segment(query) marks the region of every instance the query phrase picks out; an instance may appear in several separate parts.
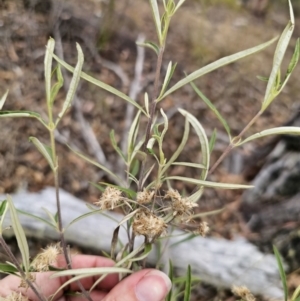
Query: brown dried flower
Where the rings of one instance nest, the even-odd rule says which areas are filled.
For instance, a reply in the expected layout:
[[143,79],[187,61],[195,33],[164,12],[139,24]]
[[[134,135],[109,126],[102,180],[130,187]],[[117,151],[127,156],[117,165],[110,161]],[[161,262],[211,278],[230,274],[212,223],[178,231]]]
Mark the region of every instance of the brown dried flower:
[[153,197],[155,192],[153,190],[152,192],[148,191],[145,189],[142,191],[137,193],[137,202],[140,204],[146,204],[150,203]]
[[61,247],[56,244],[57,245],[51,245],[47,247],[48,248],[42,250],[42,252],[37,255],[31,264],[31,268],[35,271],[40,272],[49,270],[49,265],[51,265],[55,263],[58,255],[62,253]]
[[14,291],[12,292],[8,295],[8,296],[4,298],[0,298],[1,301],[27,301],[29,300],[27,296],[22,295],[22,293],[20,292],[18,293]]
[[252,293],[250,291],[246,286],[233,286],[232,291],[235,295],[239,297],[243,300],[248,301],[254,301],[256,300]]
[[119,205],[123,198],[122,196],[122,192],[116,188],[107,186],[98,202],[93,203],[101,208],[99,209],[106,210],[112,210],[118,205]]
[[137,235],[143,235],[149,239],[154,239],[166,234],[167,232],[166,230],[167,226],[163,219],[155,215],[148,210],[139,210],[134,217],[133,225],[132,225],[134,233]]
[[198,234],[204,237],[206,236],[206,235],[209,231],[209,227],[207,222],[201,222],[199,225],[198,229],[193,233]]

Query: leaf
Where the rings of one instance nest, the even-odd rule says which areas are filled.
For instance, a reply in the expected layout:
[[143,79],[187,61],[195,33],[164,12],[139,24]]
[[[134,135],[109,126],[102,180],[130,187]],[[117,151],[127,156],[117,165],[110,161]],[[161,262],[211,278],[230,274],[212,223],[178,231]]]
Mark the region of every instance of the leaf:
[[5,216],[6,216],[7,211],[9,207],[7,201],[8,200],[5,200],[1,202],[0,207],[0,237],[2,234],[2,228]]
[[[173,265],[171,260],[169,260],[169,273],[168,275],[170,280],[171,280],[172,285],[173,287],[174,275],[174,270]],[[167,296],[166,300],[168,301],[172,301],[173,289],[173,288],[172,286]]]
[[18,269],[10,264],[8,264],[0,263],[0,271],[1,273],[10,274],[16,275],[18,273]]
[[171,164],[173,165],[177,165],[181,166],[190,167],[203,169],[207,168],[202,164],[198,164],[189,162],[175,162]]
[[123,182],[122,179],[121,179],[111,171],[103,165],[84,155],[68,146],[70,150],[71,150],[80,157],[86,161],[96,166],[114,178],[117,182],[117,183],[121,183]]
[[186,117],[193,127],[195,131],[198,136],[200,141],[202,158],[202,163],[205,167],[202,172],[200,178],[200,179],[205,180],[207,176],[210,162],[210,158],[209,145],[207,137],[204,129],[200,123],[193,115],[186,111],[182,109],[178,109],[178,110],[182,115]]
[[[146,112],[140,105],[125,94],[114,88],[113,87],[106,84],[81,71],[80,76],[81,78],[86,80],[91,83],[115,95],[125,100],[133,105],[138,109],[142,111],[147,117],[148,115]],[[74,72],[74,68],[62,60],[54,54],[53,55],[54,59],[66,69],[70,71],[70,72]]]
[[150,244],[146,244],[144,251],[140,256],[137,256],[130,260],[130,262],[140,261],[145,259],[148,256],[152,249],[152,245],[149,243]]
[[190,301],[191,291],[191,267],[189,264],[188,267],[186,275],[185,289],[184,296],[184,301]]
[[55,229],[57,229],[56,225],[53,224],[47,220],[40,217],[24,211],[19,209],[17,209],[18,214],[19,213],[35,219],[40,221]]
[[41,117],[38,113],[33,112],[29,111],[0,111],[0,118],[8,118],[6,117],[13,118],[26,117],[31,118],[35,118],[39,120],[47,129],[48,127],[46,123]]
[[152,12],[156,29],[157,35],[161,46],[162,44],[162,35],[161,20],[158,7],[157,0],[150,0],[150,4],[152,9]]
[[115,251],[118,241],[120,226],[118,225],[115,229],[113,233],[111,245],[111,259],[115,260]]
[[167,88],[172,77],[174,72],[177,65],[177,64],[172,65],[172,62],[170,62],[168,66],[164,81],[159,97],[163,95],[163,94]]
[[53,86],[51,89],[51,106],[52,106],[57,95],[60,89],[63,85],[64,81],[62,74],[60,65],[57,65],[56,71],[57,81]]
[[164,181],[169,180],[176,180],[185,182],[189,183],[206,187],[224,189],[247,189],[252,188],[255,186],[238,184],[220,183],[207,181],[184,177],[178,176],[171,176],[163,179]]
[[211,154],[213,150],[215,145],[216,137],[217,130],[215,128],[210,139],[209,144],[209,148],[210,154]]
[[112,145],[114,149],[119,155],[123,160],[126,164],[127,163],[126,160],[126,159],[121,149],[119,148],[115,139],[114,130],[111,130],[110,133],[110,138]]
[[269,105],[277,95],[276,93],[277,91],[275,84],[278,73],[287,48],[294,29],[294,16],[293,11],[290,0],[289,0],[290,14],[290,20],[284,30],[280,37],[274,54],[273,65],[271,72],[266,90],[264,99],[263,101],[261,110],[264,111]]
[[2,97],[1,96],[0,103],[0,111],[1,111],[8,95],[9,90],[6,90],[6,91]]
[[186,0],[179,0],[175,8],[174,14],[176,12],[185,1]]
[[266,82],[268,82],[269,78],[267,77],[259,76],[255,76],[260,80]]
[[174,162],[178,157],[181,153],[185,146],[188,139],[190,127],[189,122],[189,121],[185,116],[185,123],[184,132],[181,143],[180,144],[172,156],[167,162],[162,169],[161,174],[163,176],[170,166],[170,165],[174,163]]
[[226,57],[220,59],[201,68],[195,71],[186,77],[175,84],[175,85],[165,92],[163,96],[158,99],[158,101],[177,90],[183,86],[195,80],[201,76],[206,74],[221,67],[231,63],[249,55],[253,54],[262,50],[267,47],[273,43],[277,40],[277,37],[267,42],[257,46],[245,50]]
[[134,148],[134,143],[135,145],[138,130],[139,126],[139,119],[141,111],[138,111],[131,125],[128,133],[127,148],[127,152],[128,160],[129,164],[130,164],[133,158],[131,158],[132,152]]
[[14,206],[11,196],[7,195],[8,206],[9,206],[11,218],[12,225],[16,238],[18,246],[22,256],[22,262],[26,272],[27,274],[29,271],[30,264],[29,259],[29,248],[27,242],[26,236],[18,217],[16,209]]
[[52,170],[53,171],[55,171],[55,168],[53,160],[52,149],[49,147],[41,143],[38,139],[39,138],[31,137],[28,139],[36,146],[39,151],[44,157],[46,159]]
[[277,248],[276,248],[274,244],[273,247],[274,254],[276,258],[278,266],[281,279],[284,290],[285,301],[289,300],[288,299],[288,290],[286,276],[283,266],[282,260],[279,252]]
[[244,144],[248,142],[253,140],[271,135],[279,135],[283,134],[294,135],[300,135],[300,127],[285,126],[283,127],[278,127],[270,129],[264,130],[249,137],[237,143],[235,146],[239,146]]
[[198,89],[194,83],[190,83],[192,87],[197,94],[205,103],[212,111],[217,117],[222,124],[226,131],[229,137],[229,141],[231,141],[231,136],[230,129],[227,122],[226,121],[219,112],[212,102]]
[[73,76],[68,90],[66,98],[64,102],[63,107],[61,111],[58,115],[58,117],[55,123],[55,127],[57,126],[59,122],[66,112],[71,105],[71,103],[74,97],[79,83],[80,77],[81,72],[84,60],[84,58],[81,47],[77,42],[76,46],[78,54],[78,60],[75,68],[73,72]]
[[150,41],[146,41],[144,42],[136,42],[137,45],[143,47],[145,47],[151,49],[158,55],[159,51],[159,46],[155,43]]
[[53,55],[55,44],[55,43],[54,39],[50,38],[48,41],[46,48],[46,51],[44,61],[44,68],[45,84],[46,94],[47,104],[50,104],[51,102],[51,85],[52,65]]

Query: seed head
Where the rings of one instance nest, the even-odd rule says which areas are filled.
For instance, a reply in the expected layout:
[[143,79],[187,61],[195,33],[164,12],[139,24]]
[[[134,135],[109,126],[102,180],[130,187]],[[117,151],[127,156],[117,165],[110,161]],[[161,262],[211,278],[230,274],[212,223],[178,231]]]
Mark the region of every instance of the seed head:
[[103,193],[101,197],[98,202],[93,203],[101,208],[99,209],[106,210],[113,210],[116,206],[120,204],[121,200],[123,199],[122,194],[122,192],[116,188],[108,186]]
[[132,225],[134,233],[137,235],[143,235],[149,239],[149,240],[154,239],[166,234],[167,232],[166,230],[167,226],[163,219],[155,215],[148,210],[139,210],[136,214],[134,218],[133,225]]
[[61,249],[57,244],[55,245],[51,245],[47,247],[48,248],[42,250],[42,252],[38,254],[31,264],[31,268],[35,271],[37,272],[48,271],[49,269],[49,265],[53,265],[56,261],[58,255],[62,253]]
[[252,293],[250,291],[246,286],[233,286],[232,291],[235,295],[239,297],[243,300],[248,301],[254,301],[256,300]]
[[209,231],[210,230],[207,222],[201,222],[199,225],[198,229],[193,233],[198,234],[204,237],[206,236],[206,235]]
[[153,197],[155,192],[154,191],[150,192],[145,189],[142,191],[137,193],[137,202],[140,204],[146,204],[150,203]]

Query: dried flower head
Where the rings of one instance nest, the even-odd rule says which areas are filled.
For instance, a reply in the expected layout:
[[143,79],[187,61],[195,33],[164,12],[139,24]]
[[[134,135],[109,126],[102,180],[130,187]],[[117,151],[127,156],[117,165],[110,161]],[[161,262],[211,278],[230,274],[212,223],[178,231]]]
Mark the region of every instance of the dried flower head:
[[61,247],[57,244],[55,245],[51,245],[46,248],[47,249],[42,249],[42,252],[37,255],[31,264],[31,268],[35,271],[40,272],[49,270],[49,265],[53,265],[56,261],[58,255],[62,253]]
[[167,191],[164,198],[170,198],[172,201],[172,205],[173,215],[176,216],[181,216],[185,217],[190,215],[190,211],[191,211],[193,207],[197,207],[198,205],[194,202],[190,201],[189,198],[182,198],[178,191],[176,190],[171,189]]
[[137,193],[137,202],[140,204],[146,204],[150,203],[153,197],[155,192],[153,191],[147,191],[144,187],[144,190],[140,192]]
[[196,234],[198,234],[204,237],[206,236],[206,235],[209,231],[209,227],[207,222],[201,222],[199,225],[197,230],[193,232]]
[[10,293],[7,297],[3,298],[0,299],[2,301],[27,301],[29,300],[27,296],[22,295],[22,293],[20,292],[18,293],[14,291]]
[[93,203],[101,208],[99,209],[106,210],[112,210],[118,205],[119,205],[123,198],[122,196],[122,192],[116,188],[107,186],[98,202]]
[[248,301],[254,301],[256,300],[252,293],[250,291],[246,286],[233,286],[232,291],[235,295],[239,297],[243,300]]
[[167,232],[166,230],[167,226],[163,219],[155,215],[148,210],[139,210],[134,217],[133,225],[132,225],[134,233],[137,235],[143,235],[149,239],[154,239],[166,234]]

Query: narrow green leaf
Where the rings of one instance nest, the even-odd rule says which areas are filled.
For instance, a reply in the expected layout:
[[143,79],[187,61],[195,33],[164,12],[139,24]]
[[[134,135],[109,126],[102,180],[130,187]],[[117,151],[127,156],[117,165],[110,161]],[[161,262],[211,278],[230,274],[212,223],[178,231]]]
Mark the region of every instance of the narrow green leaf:
[[[86,80],[91,83],[115,95],[125,100],[133,105],[138,109],[142,111],[147,117],[148,115],[146,112],[140,105],[125,94],[114,88],[90,76],[83,72],[80,73],[81,78]],[[62,60],[54,54],[53,55],[54,59],[65,68],[71,72],[74,72],[74,68]]]
[[41,118],[40,114],[34,112],[28,111],[0,111],[0,118],[17,118],[22,117],[35,118],[41,122],[46,128],[48,128],[47,123]]
[[47,220],[40,217],[24,211],[19,209],[17,209],[18,214],[19,213],[27,216],[40,221],[55,229],[57,229],[56,225],[53,224]]
[[39,151],[44,157],[47,161],[53,172],[54,170],[55,172],[55,166],[53,160],[52,149],[49,147],[41,143],[38,139],[39,138],[31,137],[28,139],[36,146]]
[[164,81],[159,97],[159,98],[163,95],[166,90],[173,75],[176,67],[178,65],[176,64],[172,65],[172,62],[170,62],[168,66]]
[[179,0],[176,6],[174,13],[176,12],[185,1],[186,0]]
[[130,260],[130,262],[140,261],[145,259],[148,256],[152,249],[152,245],[150,244],[146,244],[144,251],[140,256],[137,256]]
[[128,133],[127,146],[127,150],[128,162],[131,162],[132,159],[131,156],[134,149],[134,147],[136,140],[137,134],[139,127],[139,120],[141,112],[142,111],[138,111],[131,125]]
[[57,95],[59,91],[63,85],[64,81],[62,74],[60,65],[58,64],[56,69],[56,73],[57,81],[53,86],[51,89],[51,104],[52,106],[54,102]]
[[117,182],[118,183],[123,183],[122,179],[120,178],[115,174],[103,165],[86,156],[79,152],[73,149],[69,146],[68,146],[70,150],[86,161],[96,166],[114,178]]
[[169,260],[169,274],[168,274],[170,281],[171,279],[172,286],[167,296],[166,300],[168,301],[172,301],[173,292],[173,288],[174,274],[174,270],[173,265],[171,260]]
[[192,82],[193,83],[190,83],[192,87],[197,94],[205,103],[212,111],[217,117],[225,129],[228,135],[229,139],[230,142],[231,140],[231,135],[229,126],[225,119],[222,116],[212,102],[198,89],[196,85]]
[[269,78],[270,77],[256,76],[259,80],[266,82],[268,82]]
[[8,200],[5,200],[1,202],[0,207],[0,237],[2,234],[2,228],[4,220],[5,217],[9,207],[7,201]]
[[170,176],[163,179],[164,181],[169,180],[176,180],[189,183],[206,187],[224,189],[247,189],[252,188],[255,186],[238,184],[220,183],[207,181],[184,177],[178,176]]
[[54,39],[50,38],[48,41],[46,48],[46,51],[44,61],[44,68],[45,84],[46,94],[47,104],[50,104],[51,102],[51,83],[52,65],[53,55],[55,44],[55,43]]
[[77,42],[76,46],[78,54],[78,60],[75,68],[73,72],[73,75],[66,98],[64,102],[63,107],[61,111],[58,115],[58,117],[55,123],[55,126],[57,126],[59,122],[66,112],[71,105],[71,103],[75,95],[79,82],[82,68],[84,60],[84,58],[81,47]]
[[150,0],[150,4],[152,9],[153,16],[155,25],[158,38],[161,46],[162,43],[162,35],[161,20],[158,7],[157,0]]
[[8,95],[9,90],[7,90],[1,98],[0,101],[0,111],[1,111]]
[[29,271],[30,264],[29,259],[29,248],[27,242],[26,236],[18,217],[16,209],[14,206],[11,196],[7,195],[7,199],[9,207],[11,218],[12,225],[16,238],[18,246],[22,256],[22,262],[26,272],[27,274]]
[[117,246],[119,234],[120,226],[118,225],[115,229],[113,233],[111,245],[111,259],[115,260],[116,259],[115,256],[115,251]]
[[294,135],[300,135],[300,127],[285,126],[283,127],[279,127],[265,130],[258,133],[254,134],[247,138],[237,143],[235,146],[239,146],[244,144],[248,142],[253,140],[271,135],[279,135],[283,134]]
[[163,98],[172,93],[183,86],[195,80],[201,76],[206,74],[221,67],[231,63],[245,57],[260,51],[267,47],[273,43],[277,40],[277,37],[269,41],[258,46],[253,47],[229,56],[222,58],[199,69],[195,71],[186,77],[175,84],[175,85],[165,92],[163,96],[158,99],[158,101],[162,100]]
[[271,72],[266,90],[264,99],[262,105],[262,110],[265,110],[273,100],[275,98],[274,91],[276,88],[275,84],[278,73],[287,48],[294,29],[294,16],[293,11],[290,0],[289,0],[290,14],[290,20],[284,30],[279,39],[274,55],[273,64]]
[[209,141],[209,148],[210,154],[211,154],[214,148],[216,140],[216,135],[217,131],[215,128],[214,130],[211,137]]
[[145,47],[151,49],[158,55],[159,51],[159,46],[155,43],[150,41],[146,41],[144,42],[136,42],[137,45],[143,47]]
[[293,55],[288,67],[287,72],[288,74],[292,73],[298,62],[300,53],[300,42],[299,37],[296,41],[296,43]]
[[185,288],[184,297],[184,301],[190,301],[191,293],[191,277],[192,279],[191,272],[191,267],[189,264],[188,267],[186,277]]
[[172,165],[176,165],[190,167],[202,169],[203,169],[207,168],[202,164],[198,164],[189,162],[175,162],[173,163],[172,164]]
[[0,272],[3,273],[7,274],[11,274],[16,275],[14,274],[18,273],[18,269],[15,267],[14,267],[10,264],[8,264],[0,263]]
[[162,177],[166,172],[170,166],[171,166],[181,153],[185,146],[188,139],[190,127],[188,118],[185,117],[185,123],[184,132],[181,143],[180,144],[172,156],[164,166],[162,169],[161,174]]
[[52,223],[52,225],[55,225],[56,229],[58,229],[57,220],[56,222],[55,216],[57,213],[53,215],[47,208],[42,207],[42,209],[47,215]]
[[115,139],[114,130],[111,130],[110,134],[110,138],[112,145],[114,149],[119,155],[123,160],[126,164],[127,163],[126,160],[125,156],[120,148],[119,148]]
[[201,173],[200,180],[205,180],[207,176],[210,162],[210,156],[209,145],[207,137],[204,129],[200,123],[193,115],[186,111],[182,109],[178,109],[178,110],[182,115],[186,117],[193,127],[197,135],[198,135],[201,147],[202,160],[203,162],[202,163],[205,167]]
[[280,275],[282,283],[284,289],[284,293],[285,301],[289,300],[288,299],[288,289],[287,284],[286,275],[284,270],[282,261],[281,256],[277,248],[276,248],[274,244],[273,247],[274,254],[276,258]]

